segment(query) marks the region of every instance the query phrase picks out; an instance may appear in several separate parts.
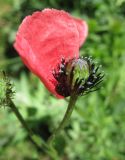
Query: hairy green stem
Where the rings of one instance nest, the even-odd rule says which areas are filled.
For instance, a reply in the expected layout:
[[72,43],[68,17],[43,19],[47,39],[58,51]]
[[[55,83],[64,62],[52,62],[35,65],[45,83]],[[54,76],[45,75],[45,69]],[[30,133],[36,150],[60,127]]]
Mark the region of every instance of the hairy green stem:
[[11,99],[9,99],[9,106],[15,114],[18,119],[22,125],[26,130],[28,133],[29,138],[33,145],[39,150],[46,153],[54,160],[59,160],[59,158],[56,152],[53,148],[51,148],[41,139],[40,138],[41,144],[39,141],[39,145],[34,138],[35,138],[34,135],[35,135],[31,129],[30,129],[20,113],[15,105]]
[[51,147],[52,145],[52,144],[55,138],[61,131],[61,130],[65,129],[64,128],[67,124],[68,123],[72,113],[75,106],[76,101],[78,97],[76,96],[78,95],[75,94],[71,95],[67,109],[65,114],[62,120],[57,129],[55,129],[55,130],[51,136],[50,137],[48,141],[48,143]]

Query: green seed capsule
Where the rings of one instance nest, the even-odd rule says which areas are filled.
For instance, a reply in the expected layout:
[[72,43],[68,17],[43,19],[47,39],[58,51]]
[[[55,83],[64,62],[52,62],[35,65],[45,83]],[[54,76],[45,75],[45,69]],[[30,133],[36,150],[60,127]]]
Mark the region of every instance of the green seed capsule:
[[86,61],[83,59],[72,59],[74,60],[70,60],[67,64],[66,69],[67,78],[68,82],[72,87],[73,88],[77,79],[81,79],[83,80],[82,83],[86,82],[85,81],[89,76],[89,67],[87,61]]

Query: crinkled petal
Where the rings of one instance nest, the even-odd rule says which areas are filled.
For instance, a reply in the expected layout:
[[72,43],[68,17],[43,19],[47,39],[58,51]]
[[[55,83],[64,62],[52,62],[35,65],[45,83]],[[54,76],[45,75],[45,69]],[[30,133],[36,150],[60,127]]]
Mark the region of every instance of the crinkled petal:
[[75,18],[74,19],[75,23],[76,23],[79,34],[79,45],[82,46],[82,45],[85,41],[87,37],[88,33],[88,27],[87,23],[83,20]]

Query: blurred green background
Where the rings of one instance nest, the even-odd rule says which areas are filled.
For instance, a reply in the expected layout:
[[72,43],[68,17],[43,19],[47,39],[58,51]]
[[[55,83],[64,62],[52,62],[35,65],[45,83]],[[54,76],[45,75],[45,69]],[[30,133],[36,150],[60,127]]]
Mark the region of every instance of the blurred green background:
[[[125,160],[125,0],[0,0],[0,70],[6,70],[11,78],[12,82],[14,83],[16,92],[14,100],[30,127],[45,140],[49,137],[53,130],[59,123],[62,118],[67,106],[67,102],[64,100],[58,100],[50,94],[39,80],[38,78],[28,71],[21,61],[13,47],[13,43],[15,38],[15,34],[23,18],[28,15],[37,10],[41,10],[48,7],[49,8],[63,9],[69,12],[74,16],[85,19],[89,26],[89,34],[87,40],[81,49],[80,54],[84,56],[92,56],[95,60],[103,65],[103,70],[105,71],[106,75],[105,81],[102,88],[98,91],[83,97],[80,97],[77,103],[69,124],[56,140],[56,147],[60,155],[60,159],[67,160]],[[0,160],[38,160],[36,159],[45,160],[50,160],[47,155],[37,152],[27,138],[27,134],[18,121],[14,114],[7,108],[0,108]]]

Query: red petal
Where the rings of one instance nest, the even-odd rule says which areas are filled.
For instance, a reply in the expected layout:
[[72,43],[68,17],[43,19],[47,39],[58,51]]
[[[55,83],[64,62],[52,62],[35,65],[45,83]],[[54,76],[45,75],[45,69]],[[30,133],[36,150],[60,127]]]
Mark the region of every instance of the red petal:
[[80,19],[74,18],[75,23],[76,23],[79,34],[79,45],[82,46],[82,45],[86,39],[88,34],[88,26],[86,22]]
[[14,45],[14,46],[18,52],[26,66],[35,74],[38,76],[51,93],[55,94],[57,97],[61,97],[56,93],[55,89],[55,85],[56,81],[52,75],[52,71],[57,65],[61,60],[61,58],[70,59],[68,58],[78,57],[79,55],[79,41],[84,41],[79,39],[81,33],[80,29],[80,25],[78,24],[77,20],[73,21],[75,20],[67,13],[63,11],[59,11],[54,9],[46,9],[41,12],[35,12],[32,16],[28,16],[25,18],[20,26],[16,36],[16,41]]

